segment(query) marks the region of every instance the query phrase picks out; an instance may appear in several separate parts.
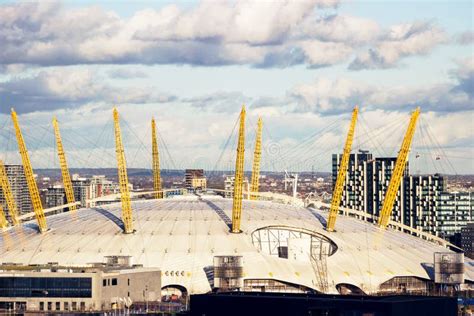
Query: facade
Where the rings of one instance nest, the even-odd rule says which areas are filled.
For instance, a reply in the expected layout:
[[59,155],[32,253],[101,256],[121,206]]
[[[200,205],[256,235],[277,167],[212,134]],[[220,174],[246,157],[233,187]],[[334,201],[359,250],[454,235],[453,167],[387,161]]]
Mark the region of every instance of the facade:
[[161,298],[161,273],[159,269],[130,266],[111,266],[100,264],[91,264],[83,267],[65,266],[60,266],[56,264],[37,266],[10,266],[4,265],[0,266],[0,311],[59,312],[78,312],[121,309],[129,307],[135,302],[158,302]]
[[204,175],[204,170],[202,169],[186,169],[185,172],[185,184],[187,189],[190,190],[205,190],[207,186],[207,181]]
[[45,196],[46,208],[50,208],[67,204],[67,202],[65,190],[63,186],[58,184],[57,184],[50,186],[46,191]]
[[82,178],[77,175],[73,175],[72,179],[72,183],[74,194],[75,199],[77,202],[81,201],[81,206],[84,207],[88,206],[87,202],[90,198],[91,193],[89,181],[85,178]]
[[461,244],[466,256],[470,258],[474,258],[474,223],[472,222],[471,222],[461,229]]
[[[32,205],[24,172],[22,165],[5,165],[6,172],[13,196],[17,204],[18,211],[20,215],[28,213],[32,211]],[[6,201],[1,188],[0,189],[0,203],[5,211],[5,214],[9,220],[8,205],[7,207]]]
[[[391,215],[392,220],[413,228],[447,239],[451,238],[470,222],[474,220],[474,201],[472,192],[446,192],[446,182],[443,176],[438,174],[428,175],[410,175],[408,162],[404,174]],[[368,151],[360,151],[359,153],[351,154],[342,197],[341,206],[361,211],[369,215],[366,219],[371,221],[373,216],[377,218],[382,207],[384,199],[396,161],[396,157],[380,158],[374,158]],[[333,157],[333,183],[335,183],[340,161],[342,155],[336,153]]]
[[[223,196],[226,198],[233,198],[234,184],[235,180],[235,176],[234,175],[231,175],[227,176],[223,176],[225,177],[224,184],[224,189]],[[247,177],[244,177],[243,184],[243,190],[245,195],[245,192],[250,192],[250,185],[249,181]]]

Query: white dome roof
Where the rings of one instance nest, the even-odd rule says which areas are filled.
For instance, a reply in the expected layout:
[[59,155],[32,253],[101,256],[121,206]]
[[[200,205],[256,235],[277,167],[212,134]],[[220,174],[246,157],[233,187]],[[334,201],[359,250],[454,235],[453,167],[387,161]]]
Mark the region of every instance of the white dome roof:
[[[382,231],[372,224],[348,217],[339,216],[336,224],[337,232],[328,233],[321,222],[327,217],[328,212],[265,201],[243,201],[241,234],[231,234],[227,225],[231,218],[232,200],[213,196],[185,196],[166,199],[134,201],[132,205],[135,233],[123,235],[121,225],[121,205],[117,204],[81,209],[73,213],[64,213],[46,217],[50,231],[39,235],[35,221],[24,223],[23,230],[12,228],[0,234],[0,263],[42,264],[56,262],[63,265],[78,265],[104,261],[104,255],[131,255],[134,264],[142,264],[146,267],[157,267],[162,270],[163,286],[172,284],[184,286],[190,293],[203,293],[211,290],[205,269],[213,266],[213,257],[219,255],[243,255],[244,278],[275,279],[317,289],[317,280],[310,261],[279,258],[259,250],[252,242],[252,233],[261,228],[276,226],[324,235],[338,246],[336,252],[327,258],[329,292],[336,292],[335,285],[341,283],[353,284],[367,292],[377,291],[380,284],[396,276],[414,276],[430,278],[424,266],[432,265],[434,252],[447,252],[446,248],[410,235],[389,229]],[[473,262],[466,258],[465,278],[474,280]]]

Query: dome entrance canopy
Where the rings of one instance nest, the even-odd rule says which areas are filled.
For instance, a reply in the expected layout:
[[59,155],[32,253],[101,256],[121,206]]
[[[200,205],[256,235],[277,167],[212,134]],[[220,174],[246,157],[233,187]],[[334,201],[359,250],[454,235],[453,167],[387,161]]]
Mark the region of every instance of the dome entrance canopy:
[[256,229],[251,235],[253,245],[261,252],[270,255],[292,260],[305,261],[309,260],[311,254],[321,256],[332,256],[337,250],[337,246],[332,240],[321,234],[308,230],[300,228],[287,226],[270,226]]

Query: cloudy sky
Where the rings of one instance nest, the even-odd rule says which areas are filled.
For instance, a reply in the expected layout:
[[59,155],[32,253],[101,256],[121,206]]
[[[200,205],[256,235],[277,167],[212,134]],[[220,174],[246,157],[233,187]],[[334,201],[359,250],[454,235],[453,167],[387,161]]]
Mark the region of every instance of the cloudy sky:
[[474,173],[474,53],[473,6],[471,1],[359,1],[341,2],[336,0],[283,1],[245,1],[129,2],[106,1],[98,5],[92,1],[34,2],[0,1],[0,143],[6,163],[18,163],[19,159],[9,114],[11,106],[20,114],[20,120],[35,168],[58,167],[51,125],[52,116],[58,117],[71,167],[114,167],[112,108],[116,104],[121,114],[124,143],[129,167],[150,167],[150,119],[154,116],[158,124],[162,162],[165,168],[201,167],[212,170],[234,168],[235,123],[243,103],[247,108],[247,169],[251,164],[255,124],[259,115],[264,119],[263,170],[302,170],[329,171],[331,154],[342,150],[352,108],[359,104],[360,114],[353,150],[368,149],[378,156],[395,156],[412,112],[419,105],[422,113],[413,144],[410,164],[411,172]]

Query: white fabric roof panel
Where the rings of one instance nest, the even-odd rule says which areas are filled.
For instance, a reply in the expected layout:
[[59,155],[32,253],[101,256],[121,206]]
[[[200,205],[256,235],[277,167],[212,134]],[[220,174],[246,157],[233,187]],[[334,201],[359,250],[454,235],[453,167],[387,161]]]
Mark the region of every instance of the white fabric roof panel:
[[[104,255],[129,255],[133,257],[133,262],[142,264],[146,267],[159,267],[163,273],[163,285],[178,284],[187,288],[190,293],[204,293],[211,289],[204,269],[213,266],[213,257],[217,255],[242,255],[244,260],[244,278],[270,278],[316,288],[317,280],[310,262],[283,259],[260,252],[252,243],[251,235],[255,230],[270,226],[282,226],[308,230],[325,236],[337,245],[337,251],[327,259],[329,287],[331,292],[336,292],[335,285],[341,283],[350,283],[368,292],[376,292],[380,284],[396,276],[415,276],[430,278],[422,264],[432,265],[434,252],[447,252],[445,248],[398,231],[388,230],[382,231],[374,225],[352,218],[339,216],[336,224],[337,232],[328,233],[318,218],[327,218],[327,212],[265,201],[243,201],[242,234],[231,234],[227,225],[231,218],[232,200],[211,196],[189,196],[168,199],[136,201],[132,203],[135,233],[126,235],[122,233],[120,203],[95,208],[81,209],[74,213],[64,213],[46,217],[50,231],[39,235],[35,221],[23,224],[23,229],[11,228],[0,234],[0,263],[42,264],[50,262],[78,265],[104,261]],[[474,267],[471,260],[466,258],[466,278],[474,281]]]

